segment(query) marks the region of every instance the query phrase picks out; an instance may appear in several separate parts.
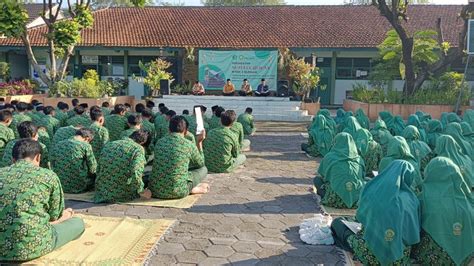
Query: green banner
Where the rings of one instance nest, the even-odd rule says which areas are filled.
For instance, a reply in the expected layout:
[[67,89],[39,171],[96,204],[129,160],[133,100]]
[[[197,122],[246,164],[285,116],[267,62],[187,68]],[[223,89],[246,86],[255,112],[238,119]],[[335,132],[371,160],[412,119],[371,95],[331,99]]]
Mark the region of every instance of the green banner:
[[277,68],[278,54],[277,50],[267,51],[229,51],[207,50],[199,50],[199,79],[207,90],[222,90],[227,79],[231,79],[238,92],[243,80],[247,78],[255,91],[261,79],[264,78],[270,90],[276,90],[277,86]]

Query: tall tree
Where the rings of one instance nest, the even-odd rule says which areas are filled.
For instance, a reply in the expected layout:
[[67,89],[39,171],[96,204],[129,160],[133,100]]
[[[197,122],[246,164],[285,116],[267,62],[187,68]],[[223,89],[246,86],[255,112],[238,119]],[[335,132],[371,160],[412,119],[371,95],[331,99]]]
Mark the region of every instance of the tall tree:
[[283,0],[201,0],[201,3],[206,6],[255,6],[274,5],[284,5],[287,3]]
[[445,71],[453,62],[461,60],[464,55],[464,50],[466,43],[466,39],[468,24],[468,20],[474,8],[474,4],[470,4],[463,7],[460,16],[464,23],[459,36],[458,44],[456,48],[450,49],[450,44],[444,40],[442,29],[442,19],[438,18],[436,22],[436,30],[437,34],[436,39],[438,43],[439,47],[443,47],[446,52],[440,52],[439,59],[431,64],[426,63],[421,65],[418,72],[413,58],[414,44],[414,35],[407,30],[404,22],[408,21],[408,12],[409,0],[392,1],[389,3],[385,0],[372,0],[372,5],[376,6],[383,17],[385,17],[400,38],[402,54],[401,61],[403,65],[405,76],[405,86],[404,90],[407,95],[411,95],[422,86],[424,82],[432,75],[438,75]]

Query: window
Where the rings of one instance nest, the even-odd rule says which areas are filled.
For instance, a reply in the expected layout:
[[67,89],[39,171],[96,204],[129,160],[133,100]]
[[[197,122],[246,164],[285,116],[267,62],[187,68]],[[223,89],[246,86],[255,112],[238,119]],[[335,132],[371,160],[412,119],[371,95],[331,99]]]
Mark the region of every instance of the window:
[[100,75],[103,76],[123,76],[124,74],[124,56],[99,56],[99,63]]
[[372,65],[371,58],[336,58],[336,79],[367,79],[371,69]]

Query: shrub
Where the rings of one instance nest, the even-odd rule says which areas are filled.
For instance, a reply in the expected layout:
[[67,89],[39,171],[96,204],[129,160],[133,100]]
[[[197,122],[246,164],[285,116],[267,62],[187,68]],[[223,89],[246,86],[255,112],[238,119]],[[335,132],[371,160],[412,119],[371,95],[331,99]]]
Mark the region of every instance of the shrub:
[[15,81],[0,83],[0,95],[5,96],[21,95],[25,95],[34,94],[35,90],[37,86],[35,83],[29,80],[25,80],[21,81]]
[[119,90],[123,89],[123,86],[127,86],[127,82],[120,82],[116,80],[104,81],[100,81],[98,76],[95,70],[87,70],[82,79],[75,78],[69,82],[64,80],[59,82],[55,83],[54,87],[50,88],[49,91],[50,96],[82,97],[91,98],[100,98],[106,96],[114,96]]
[[7,81],[9,77],[10,72],[10,68],[8,63],[4,62],[0,62],[0,79],[4,80],[2,81]]

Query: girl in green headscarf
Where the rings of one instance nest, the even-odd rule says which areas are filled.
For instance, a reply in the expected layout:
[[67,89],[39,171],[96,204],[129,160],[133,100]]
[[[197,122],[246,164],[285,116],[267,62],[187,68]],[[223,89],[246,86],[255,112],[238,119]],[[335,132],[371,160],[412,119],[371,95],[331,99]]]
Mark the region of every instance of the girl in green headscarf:
[[315,178],[314,182],[318,192],[322,199],[322,204],[332,207],[339,208],[356,208],[359,194],[365,183],[364,179],[365,175],[365,167],[363,159],[359,155],[355,144],[350,134],[344,133],[340,133],[335,136],[334,144],[329,153],[328,152],[321,162],[318,170],[319,176]]
[[340,108],[337,111],[335,121],[338,127],[339,127],[339,125],[343,124],[345,119],[345,113],[344,109]]
[[399,136],[395,136],[390,139],[388,146],[387,154],[381,161],[379,165],[379,171],[382,171],[390,165],[393,161],[398,160],[404,160],[408,162],[414,166],[415,172],[413,181],[412,188],[419,188],[422,182],[419,165],[416,161],[415,157],[411,153],[410,148],[408,144],[404,138]]
[[327,109],[320,109],[317,114],[318,115],[322,115],[326,118],[326,122],[331,129],[335,132],[337,130],[336,126],[337,127],[335,122],[331,115],[330,111]]
[[474,164],[470,158],[462,152],[462,149],[452,137],[448,135],[443,135],[438,138],[436,146],[435,153],[438,156],[445,157],[451,159],[460,169],[465,181],[466,181],[470,188],[474,188]]
[[474,109],[470,109],[466,110],[463,116],[463,121],[464,121],[470,124],[471,128],[473,128],[474,130]]
[[309,132],[309,136],[308,143],[302,143],[302,150],[312,157],[316,157],[320,155],[324,156],[330,150],[335,133],[330,127],[326,119],[323,115],[318,115],[315,120],[314,125]]
[[462,122],[460,123],[462,131],[462,135],[471,143],[471,146],[474,142],[474,132],[472,128],[469,124],[470,123],[464,122]]
[[457,122],[455,123],[460,123],[462,121],[460,117],[455,113],[451,112],[452,113],[448,113],[447,117],[447,121],[448,125],[450,123]]
[[414,126],[418,129],[420,136],[420,140],[424,142],[427,142],[427,139],[426,132],[419,119],[417,115],[410,115],[408,118],[407,122],[407,126],[410,125]]
[[370,131],[373,137],[376,142],[380,143],[380,133],[383,132],[390,134],[385,123],[382,119],[378,118],[375,122],[374,126]]
[[464,154],[468,155],[471,159],[472,160],[474,160],[474,149],[472,145],[462,134],[462,129],[460,124],[456,122],[452,122],[454,123],[449,123],[446,128],[445,133],[453,137],[461,148]]
[[361,193],[356,219],[362,224],[362,230],[356,234],[349,236],[347,241],[353,250],[355,257],[365,265],[410,265],[410,254],[411,246],[420,241],[420,203],[416,196],[410,187],[416,171],[412,165],[402,160],[395,160],[375,178],[368,182]]
[[357,132],[355,140],[359,153],[363,157],[366,168],[366,172],[368,176],[373,176],[373,171],[377,171],[379,163],[383,156],[383,152],[381,146],[377,142],[373,140],[372,135],[368,130],[362,128]]
[[430,147],[431,149],[435,149],[436,145],[436,142],[439,137],[443,135],[443,127],[440,121],[436,119],[433,119],[428,122],[427,130],[428,128],[427,137],[427,143]]
[[387,129],[392,133],[390,134],[394,135],[393,129],[394,125],[394,118],[392,114],[388,111],[383,111],[379,113],[379,117],[385,122]]
[[393,130],[394,136],[401,136],[405,127],[405,123],[402,117],[398,115],[394,117]]
[[448,117],[449,113],[447,112],[442,112],[440,119],[441,122],[443,126],[443,128],[447,128],[446,127],[448,123]]
[[345,123],[345,127],[343,130],[343,132],[348,133],[355,139],[357,131],[362,128],[359,123],[357,119],[354,117],[352,116],[347,118]]
[[444,157],[439,157],[432,160],[427,166],[425,172],[425,179],[422,186],[422,192],[419,196],[421,205],[421,220],[422,230],[420,243],[413,248],[413,256],[421,265],[468,265],[474,254],[474,218],[473,197],[470,189],[463,179],[459,169],[452,160]]
[[370,122],[369,118],[365,115],[364,111],[360,108],[356,110],[355,115],[355,116],[361,127],[366,128],[364,129],[369,129],[370,123]]
[[393,137],[390,133],[391,132],[386,131],[382,131],[380,132],[379,133],[379,140],[381,141],[377,142],[381,145],[383,156],[383,157],[387,156],[388,150],[388,145]]
[[420,140],[420,134],[418,130],[415,126],[410,125],[405,128],[403,132],[403,136],[406,140],[410,148],[410,152],[415,158],[420,167],[421,173],[425,167],[434,156],[429,146],[424,142]]

